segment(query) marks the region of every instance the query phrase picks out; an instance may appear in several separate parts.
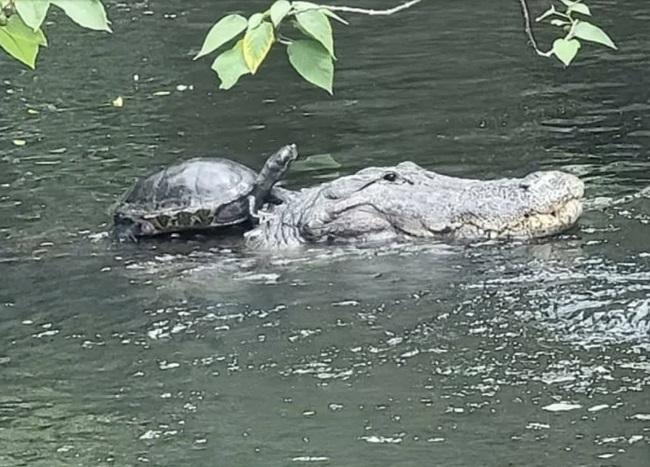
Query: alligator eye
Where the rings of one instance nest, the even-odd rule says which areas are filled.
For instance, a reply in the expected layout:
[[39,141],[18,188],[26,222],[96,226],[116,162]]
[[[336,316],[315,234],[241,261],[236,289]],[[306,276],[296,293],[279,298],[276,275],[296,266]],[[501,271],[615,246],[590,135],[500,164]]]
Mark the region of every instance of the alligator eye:
[[390,182],[394,182],[396,181],[398,177],[396,173],[394,172],[387,172],[383,177],[383,179]]

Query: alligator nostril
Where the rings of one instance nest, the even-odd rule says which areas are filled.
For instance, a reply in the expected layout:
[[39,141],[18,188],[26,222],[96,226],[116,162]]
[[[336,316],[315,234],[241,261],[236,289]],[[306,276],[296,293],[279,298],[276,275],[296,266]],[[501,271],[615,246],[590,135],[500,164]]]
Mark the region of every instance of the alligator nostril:
[[529,185],[527,184],[523,184],[523,183],[518,186],[523,190],[526,191],[530,190],[529,189]]
[[557,217],[557,213],[554,211],[552,213],[551,211],[551,215],[554,217]]
[[530,216],[530,214],[529,213],[525,213],[524,216],[524,218],[528,219]]

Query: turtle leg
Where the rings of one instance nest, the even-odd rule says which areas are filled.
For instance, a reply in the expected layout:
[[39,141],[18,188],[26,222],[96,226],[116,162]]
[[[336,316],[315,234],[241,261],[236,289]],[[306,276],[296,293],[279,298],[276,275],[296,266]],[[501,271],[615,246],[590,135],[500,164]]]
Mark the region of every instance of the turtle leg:
[[256,198],[251,194],[248,198],[249,208],[250,217],[259,223],[265,223],[274,216],[270,213],[256,208]]
[[114,235],[117,240],[122,243],[129,242],[138,243],[138,233],[139,229],[137,224],[133,223],[129,224],[124,224],[120,223],[115,226]]
[[115,236],[119,242],[132,242],[137,243],[141,237],[155,235],[155,227],[148,221],[144,220],[140,220],[136,222],[117,222],[115,226]]

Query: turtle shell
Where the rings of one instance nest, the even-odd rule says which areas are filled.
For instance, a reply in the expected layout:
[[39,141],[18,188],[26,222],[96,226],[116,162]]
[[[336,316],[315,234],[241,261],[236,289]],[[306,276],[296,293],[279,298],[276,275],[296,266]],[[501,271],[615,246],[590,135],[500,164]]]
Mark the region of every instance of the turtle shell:
[[254,188],[257,175],[252,169],[231,160],[218,158],[197,158],[170,166],[139,180],[127,194],[115,212],[116,222],[126,220],[135,223],[146,222],[148,227],[146,233],[151,235],[186,230],[232,225],[244,222],[249,218],[249,196]]

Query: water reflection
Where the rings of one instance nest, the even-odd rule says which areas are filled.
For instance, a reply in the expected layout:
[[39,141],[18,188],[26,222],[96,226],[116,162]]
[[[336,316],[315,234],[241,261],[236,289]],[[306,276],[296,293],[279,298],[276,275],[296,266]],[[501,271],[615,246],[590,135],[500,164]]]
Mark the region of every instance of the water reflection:
[[[320,464],[353,465],[443,465],[647,465],[650,314],[648,115],[646,1],[626,3],[625,11],[607,10],[607,27],[622,48],[615,54],[591,47],[568,71],[539,60],[525,48],[517,8],[494,14],[489,5],[473,5],[475,16],[468,22],[466,5],[426,5],[395,20],[366,18],[338,31],[339,69],[334,99],[288,79],[289,70],[277,59],[233,93],[215,92],[215,78],[206,64],[192,66],[190,44],[198,44],[211,21],[202,2],[108,2],[116,34],[82,40],[70,24],[55,16],[51,36],[57,39],[33,74],[3,61],[0,174],[0,370],[0,465],[281,465]],[[110,207],[133,179],[161,165],[198,154],[227,153],[252,166],[262,165],[262,154],[290,141],[296,141],[305,155],[331,153],[344,175],[371,164],[392,164],[405,159],[454,175],[481,177],[517,175],[540,168],[564,168],[586,180],[589,207],[576,229],[556,238],[522,244],[406,245],[357,250],[327,248],[280,256],[263,256],[242,250],[238,232],[218,239],[198,238],[115,246],[106,240]],[[310,185],[331,172],[293,172],[291,186]],[[224,10],[241,9],[241,2],[220,2]],[[125,97],[121,110],[108,105],[118,95]],[[408,48],[394,38],[409,37]]]

